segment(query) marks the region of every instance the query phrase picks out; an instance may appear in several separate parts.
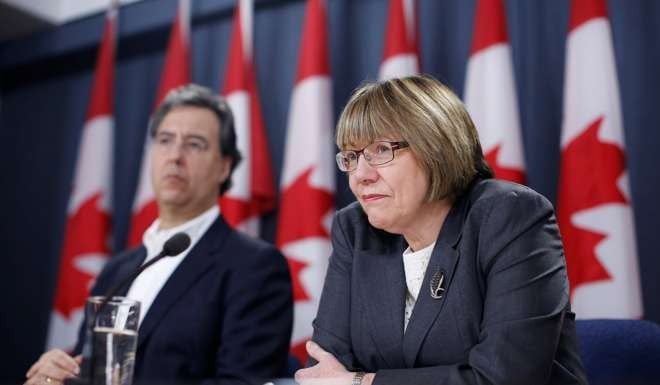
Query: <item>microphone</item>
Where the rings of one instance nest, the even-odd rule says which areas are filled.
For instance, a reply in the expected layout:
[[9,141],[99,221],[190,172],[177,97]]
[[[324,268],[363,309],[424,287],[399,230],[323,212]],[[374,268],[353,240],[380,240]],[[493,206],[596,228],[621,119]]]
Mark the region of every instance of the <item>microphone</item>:
[[179,254],[189,247],[191,240],[187,234],[183,232],[179,232],[170,237],[165,243],[162,252],[163,256],[175,256]]
[[[96,324],[98,316],[112,298],[123,288],[135,280],[136,277],[146,269],[165,257],[175,256],[181,253],[190,246],[191,240],[187,233],[179,232],[170,237],[164,244],[160,253],[149,261],[141,266],[128,276],[110,288],[106,293],[105,297],[99,305],[93,317],[91,325],[92,331],[87,338],[93,338],[93,330]],[[92,352],[91,353],[89,369],[90,371],[90,384],[93,380],[95,367],[94,362],[95,359],[93,349],[93,341],[88,341],[85,343],[91,343]],[[67,382],[67,384],[78,385],[79,381]]]
[[170,237],[164,244],[161,252],[149,261],[138,268],[135,272],[116,284],[110,289],[106,293],[104,301],[100,304],[99,309],[102,309],[109,300],[114,296],[123,288],[130,283],[140,274],[146,269],[160,260],[166,257],[175,256],[187,249],[191,242],[190,238],[186,233],[180,232]]

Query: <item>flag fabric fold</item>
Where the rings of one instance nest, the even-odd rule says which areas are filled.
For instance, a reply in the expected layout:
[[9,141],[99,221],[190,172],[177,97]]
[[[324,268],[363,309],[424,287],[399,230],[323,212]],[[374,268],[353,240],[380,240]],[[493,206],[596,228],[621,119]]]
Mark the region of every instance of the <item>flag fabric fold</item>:
[[78,331],[84,315],[84,305],[89,293],[90,287],[106,261],[110,252],[111,232],[111,201],[113,130],[114,125],[113,110],[113,91],[117,14],[116,6],[112,4],[107,12],[102,39],[99,47],[91,92],[90,102],[82,131],[71,194],[67,210],[66,225],[53,311],[51,315],[47,343],[48,348],[72,349],[78,337]]
[[485,158],[498,178],[522,184],[526,184],[525,165],[517,99],[515,85],[511,51],[507,31],[505,10],[503,0],[478,0],[470,55],[467,66],[464,98],[466,106],[477,128]]
[[292,93],[289,113],[282,175],[280,185],[281,193],[276,244],[288,259],[294,288],[294,322],[292,340],[292,352],[303,364],[307,356],[304,345],[312,334],[312,321],[316,314],[331,248],[329,233],[334,207],[335,178],[332,116],[333,116],[327,27],[325,2],[321,0],[307,0],[295,86]]
[[638,318],[642,316],[642,304],[634,226],[625,156],[624,135],[616,67],[605,0],[572,0],[567,45],[564,87],[564,108],[561,138],[561,157],[558,208],[558,220],[564,243],[570,283],[573,308],[579,318]]
[[[190,5],[189,0],[179,0],[178,7],[171,31],[163,69],[158,90],[156,96],[154,108],[158,106],[170,90],[176,87],[187,84],[191,82],[189,53],[190,47],[189,39],[190,29]],[[158,217],[158,212],[150,177],[150,164],[149,151],[151,144],[150,135],[147,131],[143,152],[137,189],[134,201],[131,222],[128,239],[128,247],[134,247],[141,244],[144,231]]]
[[384,80],[417,74],[419,70],[418,33],[416,11],[416,0],[390,0],[385,35],[383,54],[383,59],[379,71],[379,79]]
[[224,86],[222,93],[226,98],[233,112],[237,139],[237,146],[244,158],[232,175],[232,186],[220,200],[223,216],[229,224],[255,237],[259,235],[259,217],[275,207],[275,190],[271,167],[270,153],[258,95],[253,56],[253,0],[239,0],[235,14]]

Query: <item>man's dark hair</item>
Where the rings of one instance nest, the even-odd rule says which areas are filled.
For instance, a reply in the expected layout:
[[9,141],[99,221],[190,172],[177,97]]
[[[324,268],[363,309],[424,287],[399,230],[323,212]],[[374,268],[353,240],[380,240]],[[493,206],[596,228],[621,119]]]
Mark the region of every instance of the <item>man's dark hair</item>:
[[170,91],[151,117],[149,125],[149,133],[153,139],[156,135],[158,129],[164,118],[169,112],[178,107],[187,106],[197,107],[207,109],[213,112],[217,118],[219,123],[219,146],[222,157],[231,157],[232,161],[229,174],[226,180],[221,184],[219,193],[221,195],[231,187],[231,176],[234,170],[242,158],[236,144],[236,136],[233,115],[229,106],[225,99],[214,93],[210,89],[194,84],[188,84],[174,89]]

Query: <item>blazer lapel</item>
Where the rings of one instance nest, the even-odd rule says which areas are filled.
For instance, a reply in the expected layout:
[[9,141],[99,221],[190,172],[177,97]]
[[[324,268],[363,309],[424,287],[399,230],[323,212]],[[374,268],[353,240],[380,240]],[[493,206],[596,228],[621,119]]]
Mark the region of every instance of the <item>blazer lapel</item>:
[[227,237],[230,228],[220,216],[207,231],[172,274],[156,297],[144,319],[138,331],[138,348],[143,343],[158,324],[164,317],[169,308],[195,283],[200,275],[207,271],[208,268],[215,263],[214,253],[221,245]]
[[362,260],[361,268],[358,272],[361,277],[358,281],[361,285],[362,301],[366,304],[370,318],[374,327],[374,341],[389,367],[401,367],[403,363],[403,352],[401,348],[401,342],[403,338],[403,327],[406,284],[401,254],[407,247],[402,237],[396,237],[389,244],[385,252],[362,251],[358,257]]
[[[141,266],[144,261],[146,257],[146,248],[142,246],[137,249],[134,256],[133,256],[125,263],[119,268],[116,274],[114,281],[111,286],[118,282],[125,279],[131,275]],[[123,286],[116,295],[121,296],[125,296],[130,288],[130,284]],[[107,288],[103,290],[107,290]]]
[[[413,367],[422,344],[432,325],[438,316],[445,303],[445,299],[449,292],[457,262],[460,256],[456,246],[459,242],[468,203],[466,199],[459,199],[453,206],[444,223],[431,256],[417,300],[403,338],[403,351],[406,367]],[[431,281],[434,276],[443,282],[441,284],[444,289],[440,298],[434,298],[431,293]],[[436,287],[441,285],[432,285]]]
[[[108,290],[118,283],[125,279],[135,272],[143,262],[146,257],[146,249],[142,246],[134,250],[129,251],[126,259],[119,264],[114,272],[108,277],[100,277],[95,284],[90,295],[95,296],[106,296]],[[130,285],[126,285],[122,288],[114,295],[119,296],[125,296],[129,289]],[[123,256],[118,256],[115,258],[122,258]]]

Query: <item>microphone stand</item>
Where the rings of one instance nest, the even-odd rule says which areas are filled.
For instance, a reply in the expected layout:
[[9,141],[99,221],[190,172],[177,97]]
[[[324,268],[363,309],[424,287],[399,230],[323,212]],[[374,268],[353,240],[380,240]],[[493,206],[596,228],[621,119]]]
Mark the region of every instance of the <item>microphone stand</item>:
[[91,329],[90,337],[91,349],[89,363],[89,381],[79,378],[66,380],[66,385],[92,385],[95,374],[95,370],[94,337],[94,330],[100,313],[120,290],[129,284],[140,274],[146,269],[165,257],[171,256],[175,256],[187,249],[191,242],[190,237],[185,233],[181,232],[173,235],[166,241],[161,252],[155,257],[141,266],[137,270],[127,277],[110,288],[104,298],[95,311],[90,325]]
[[91,338],[91,354],[89,362],[90,368],[90,382],[95,378],[96,370],[95,363],[96,358],[94,352],[95,349],[94,332],[99,316],[108,304],[117,293],[131,282],[141,273],[147,268],[167,256],[164,250],[154,258],[144,264],[132,274],[113,286],[108,292],[94,312],[91,324],[91,332],[89,338]]

